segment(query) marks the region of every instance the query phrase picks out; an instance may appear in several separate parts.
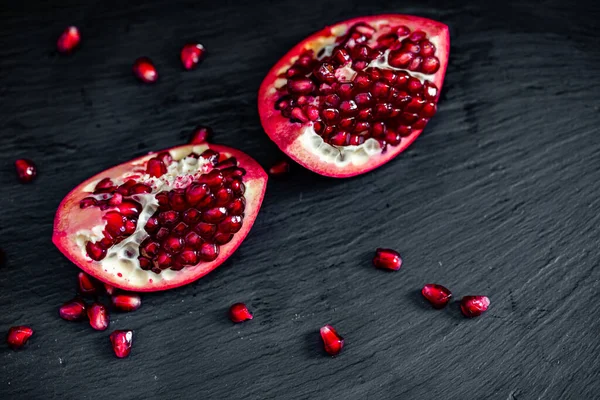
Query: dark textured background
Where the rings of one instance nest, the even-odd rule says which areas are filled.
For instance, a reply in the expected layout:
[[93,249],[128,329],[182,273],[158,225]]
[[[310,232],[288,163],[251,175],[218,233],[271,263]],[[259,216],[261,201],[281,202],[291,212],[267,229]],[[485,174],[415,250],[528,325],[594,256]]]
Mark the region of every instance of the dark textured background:
[[[352,5],[347,1],[273,1],[243,5],[232,2],[161,1],[149,2],[94,1],[81,6],[74,1],[42,5],[26,1],[4,2],[0,9],[0,155],[1,169],[0,245],[7,251],[8,262],[0,271],[0,332],[15,324],[29,324],[37,331],[25,350],[15,353],[0,343],[0,398],[21,399],[179,399],[594,399],[600,395],[599,233],[600,187],[600,42],[598,38],[600,7],[565,1],[539,1],[509,6],[451,1],[375,1]],[[105,332],[95,332],[85,323],[68,323],[58,318],[57,307],[73,295],[77,270],[50,243],[54,211],[62,197],[76,184],[99,171],[143,153],[183,143],[196,123],[214,127],[216,142],[241,148],[266,166],[281,157],[260,127],[255,96],[265,73],[293,44],[327,24],[359,15],[398,11],[430,17],[449,24],[453,46],[440,110],[417,142],[397,159],[371,173],[350,180],[329,180],[297,167],[288,179],[272,180],[255,227],[239,251],[218,270],[194,284],[164,293],[144,295],[142,309],[132,314],[114,314],[110,329],[133,328],[136,336],[131,358],[115,360]],[[444,311],[433,311],[417,292],[428,281],[449,286],[457,296],[486,293],[493,301],[488,314],[470,321],[461,317],[455,303]],[[370,263],[374,247],[387,246],[401,250],[406,264],[398,274],[375,270]],[[323,355],[317,331],[324,323],[332,323],[347,340],[345,351],[335,359]],[[183,72],[177,56],[187,40],[200,40],[210,54],[195,72]],[[80,26],[84,43],[73,57],[60,57],[54,51],[56,38],[69,23]],[[144,55],[153,58],[161,77],[154,86],[139,85],[129,71],[134,58]],[[19,157],[31,157],[39,166],[39,178],[32,185],[17,184],[12,163]],[[256,314],[250,323],[234,325],[225,316],[229,304],[245,300]]]

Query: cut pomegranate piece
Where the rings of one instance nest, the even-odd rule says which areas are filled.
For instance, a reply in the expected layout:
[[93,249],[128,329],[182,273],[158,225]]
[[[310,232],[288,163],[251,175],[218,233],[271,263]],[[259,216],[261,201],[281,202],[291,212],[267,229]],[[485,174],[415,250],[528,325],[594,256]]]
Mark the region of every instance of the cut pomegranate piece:
[[200,44],[190,43],[192,44],[187,44],[182,48],[180,56],[183,67],[187,70],[190,70],[196,67],[203,59],[206,52],[204,45]]
[[253,319],[253,315],[250,312],[247,307],[244,303],[234,303],[230,308],[229,312],[230,318],[233,322],[237,323]]
[[126,312],[136,311],[141,305],[141,299],[139,295],[132,293],[118,293],[120,294],[112,295],[111,299],[113,306],[118,310]]
[[77,27],[73,26],[68,26],[64,31],[59,37],[57,41],[57,49],[60,53],[67,54],[73,51],[79,44],[81,39],[79,31]]
[[95,302],[87,308],[87,314],[91,327],[96,330],[105,330],[108,328],[110,317],[109,319],[109,314],[105,306],[99,303]]
[[344,338],[338,334],[336,330],[330,325],[324,325],[320,330],[320,334],[324,344],[324,348],[327,353],[334,356],[340,353],[344,345]]
[[484,296],[465,296],[461,299],[460,306],[461,310],[463,314],[467,317],[475,317],[480,315],[486,311],[490,305],[490,301],[488,297]]
[[31,160],[27,159],[19,159],[15,161],[15,165],[19,181],[23,183],[28,183],[32,181],[37,175],[37,169],[35,165]]
[[276,177],[280,177],[288,174],[290,170],[290,166],[288,161],[287,160],[283,160],[274,164],[269,170],[269,174],[272,176]]
[[146,57],[142,57],[135,60],[132,70],[135,76],[141,81],[145,83],[152,83],[156,82],[158,78],[158,74],[156,69],[154,65],[150,59]]
[[201,144],[210,141],[213,135],[213,131],[210,127],[202,126],[198,126],[193,130],[189,143],[192,144]]
[[421,293],[432,305],[434,308],[439,309],[444,308],[449,302],[452,296],[451,291],[445,287],[441,285],[435,284],[426,284],[422,289]]
[[115,354],[118,358],[123,358],[127,357],[130,353],[132,346],[133,334],[133,330],[114,330],[110,335],[110,339],[113,350]]
[[349,177],[364,173],[386,163],[404,150],[415,140],[434,113],[446,71],[449,49],[449,33],[446,25],[424,18],[405,15],[381,15],[357,18],[336,24],[310,36],[292,48],[271,70],[260,87],[258,101],[261,122],[266,132],[279,148],[298,163],[319,174],[335,177]]
[[98,282],[87,274],[81,271],[78,275],[78,290],[80,294],[92,296],[97,294],[98,290]]
[[378,268],[393,270],[399,270],[402,265],[402,260],[399,253],[395,250],[382,248],[378,248],[376,251],[376,255],[373,259],[373,265]]
[[59,312],[60,317],[68,321],[77,321],[82,319],[86,314],[86,305],[84,301],[80,298],[77,297],[72,300],[65,303],[60,307]]
[[9,329],[6,340],[7,344],[14,350],[22,348],[27,342],[29,338],[33,335],[34,331],[30,327],[26,326],[14,326]]
[[[84,271],[106,284],[131,292],[144,292],[170,289],[195,281],[220,265],[234,252],[248,234],[260,208],[266,187],[267,175],[257,162],[241,152],[227,147],[205,143],[185,145],[161,152],[150,154],[112,168],[86,181],[70,192],[60,205],[55,218],[53,241],[60,251]],[[91,197],[96,203],[89,203]]]

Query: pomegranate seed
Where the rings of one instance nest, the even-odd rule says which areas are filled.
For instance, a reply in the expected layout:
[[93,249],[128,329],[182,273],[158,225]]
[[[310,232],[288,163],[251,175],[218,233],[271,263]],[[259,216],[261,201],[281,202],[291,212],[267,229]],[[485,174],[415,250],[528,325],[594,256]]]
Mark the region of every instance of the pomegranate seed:
[[217,207],[206,210],[203,214],[203,217],[204,221],[213,224],[219,223],[225,219],[227,215],[227,209],[224,207]]
[[280,177],[285,175],[289,173],[290,169],[290,165],[288,161],[287,160],[283,160],[274,164],[269,170],[269,174],[272,176],[276,177]]
[[106,293],[110,296],[112,296],[116,291],[115,287],[114,287],[110,285],[105,283],[104,286]]
[[19,159],[15,161],[15,165],[19,181],[22,183],[28,183],[32,181],[36,177],[37,173],[37,169],[35,165],[31,160],[27,159]]
[[87,313],[91,327],[96,330],[107,330],[109,323],[109,315],[107,310],[105,306],[96,302],[87,308]]
[[91,242],[87,242],[86,247],[86,251],[88,255],[92,260],[97,261],[101,261],[106,255],[106,249],[102,247],[101,246],[100,242],[93,243]]
[[192,144],[200,144],[208,142],[213,137],[213,132],[210,127],[202,126],[198,126],[193,130],[189,143]]
[[402,260],[399,253],[395,250],[382,248],[378,248],[376,251],[376,255],[373,259],[373,265],[378,268],[393,270],[399,270],[402,265]]
[[145,83],[152,83],[156,82],[158,78],[158,74],[156,69],[152,62],[149,58],[145,57],[141,57],[136,60],[133,65],[133,72],[136,77],[141,81]]
[[182,48],[180,56],[183,67],[187,70],[190,70],[196,67],[203,59],[205,55],[206,51],[203,45],[198,43],[191,43],[187,44]]
[[340,353],[344,345],[344,340],[331,325],[324,325],[320,330],[320,334],[324,344],[324,348],[326,352],[330,355],[334,356]]
[[30,327],[26,326],[14,326],[9,329],[6,340],[7,344],[14,350],[22,348],[27,342],[29,338],[33,335],[34,331]]
[[422,289],[421,293],[432,305],[434,308],[439,309],[444,308],[449,302],[452,296],[452,294],[449,289],[441,285],[435,284],[426,284]]
[[230,308],[229,312],[230,318],[233,322],[238,323],[248,320],[253,319],[253,315],[250,312],[247,307],[244,303],[234,303]]
[[433,74],[439,70],[440,64],[439,60],[437,57],[433,56],[429,56],[424,59],[422,64],[421,65],[421,72],[422,72],[426,74]]
[[64,31],[59,37],[57,41],[57,49],[60,53],[67,54],[71,52],[79,45],[80,41],[80,33],[77,27],[73,26],[68,26]]
[[114,353],[119,358],[123,358],[127,357],[130,353],[132,345],[133,334],[133,330],[114,330],[110,335],[110,339]]
[[465,296],[461,299],[460,306],[461,310],[464,316],[469,317],[475,317],[480,315],[487,310],[490,304],[489,298],[485,296]]
[[137,310],[141,305],[141,299],[138,294],[130,293],[120,293],[111,297],[112,304],[116,309],[120,311],[129,312]]
[[166,173],[167,169],[164,163],[160,160],[156,158],[151,158],[153,159],[148,160],[146,168],[146,173],[153,177],[160,177]]
[[203,243],[198,253],[200,258],[204,261],[214,261],[218,256],[219,252],[219,248],[217,245],[209,243]]
[[91,277],[87,274],[83,272],[78,272],[78,290],[81,295],[87,295],[91,296],[96,294],[98,289],[97,282],[94,278]]
[[77,321],[82,319],[86,314],[86,304],[81,298],[77,297],[72,300],[65,303],[60,307],[59,312],[60,317],[65,320],[70,321]]

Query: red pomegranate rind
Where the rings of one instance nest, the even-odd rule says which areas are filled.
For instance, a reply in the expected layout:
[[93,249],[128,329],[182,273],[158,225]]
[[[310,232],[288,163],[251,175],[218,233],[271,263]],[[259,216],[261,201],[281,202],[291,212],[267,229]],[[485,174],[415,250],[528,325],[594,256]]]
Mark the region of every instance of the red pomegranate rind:
[[[321,138],[315,133],[315,120],[318,114],[307,108],[303,115],[295,115],[292,111],[289,117],[283,116],[277,105],[282,96],[281,88],[288,82],[287,78],[295,73],[288,71],[304,52],[312,50],[317,55],[326,46],[334,44],[338,38],[345,35],[351,27],[362,22],[379,28],[384,25],[395,27],[400,31],[406,28],[411,32],[406,39],[425,31],[427,41],[435,45],[434,53],[440,65],[432,67],[430,62],[425,60],[428,56],[423,55],[416,68],[410,65],[394,71],[405,71],[411,76],[418,76],[433,83],[437,89],[431,99],[432,103],[437,103],[446,70],[449,51],[449,32],[447,26],[439,22],[415,16],[390,14],[357,18],[339,23],[324,29],[310,36],[295,46],[275,64],[259,88],[258,105],[261,122],[266,132],[282,151],[304,167],[322,175],[334,177],[350,177],[367,172],[384,164],[406,149],[421,133],[426,122],[412,121],[410,130],[400,127],[393,138],[382,148],[369,148],[368,157],[345,156],[348,145],[358,145],[362,143],[356,135],[345,135],[341,126],[331,133],[342,131],[329,138]],[[344,105],[334,99],[335,109],[353,110],[356,105],[349,103]],[[325,79],[333,72],[324,69],[316,72]],[[435,112],[435,107],[419,112],[430,117]],[[296,88],[300,92],[312,90],[309,84],[305,88],[299,83]],[[431,54],[432,48],[428,45],[423,48],[422,54]],[[305,129],[312,126],[312,135],[305,133]],[[315,146],[324,147],[324,152],[315,151]],[[330,146],[323,146],[323,140],[329,140]],[[385,91],[390,88],[381,87],[373,90]],[[370,127],[370,132],[375,132],[378,128]],[[339,118],[333,113],[329,117],[334,119]],[[418,70],[422,75],[416,75],[414,69]],[[351,84],[357,84],[355,77]],[[416,35],[413,39],[421,41]],[[388,111],[381,109],[381,113]]]
[[[70,192],[62,201],[57,211],[54,223],[53,242],[62,253],[86,273],[109,285],[132,292],[150,292],[170,289],[190,283],[200,278],[219,266],[237,249],[248,234],[256,218],[266,190],[267,174],[255,160],[240,151],[228,147],[204,143],[206,144],[190,144],[143,156],[107,170],[85,181]],[[243,185],[231,186],[235,190],[245,191],[241,200],[233,200],[229,206],[232,214],[237,210],[243,210],[243,225],[239,227],[238,221],[222,221],[233,231],[240,229],[233,234],[233,238],[218,236],[220,250],[217,251],[206,243],[200,251],[202,260],[195,265],[186,266],[182,269],[166,277],[164,271],[159,274],[133,267],[129,270],[116,266],[105,265],[102,261],[93,261],[84,247],[87,237],[82,238],[77,233],[106,224],[104,233],[110,226],[106,218],[111,209],[103,210],[95,206],[81,209],[80,202],[95,191],[97,196],[103,196],[102,192],[110,189],[111,181],[131,176],[133,171],[142,168],[141,175],[146,174],[145,167],[148,161],[168,152],[176,161],[192,154],[201,154],[208,150],[214,151],[215,156],[209,160],[215,165],[234,158],[239,166],[247,172],[242,178]],[[116,223],[111,222],[110,229],[126,231],[128,227],[115,219]],[[145,193],[144,185],[138,183],[129,185],[132,192]],[[237,167],[222,169],[223,173],[236,175]],[[212,219],[219,220],[219,206],[210,213]],[[229,193],[223,193],[214,198],[215,202],[228,198]],[[202,177],[208,179],[213,175],[208,173]],[[198,236],[206,234],[197,230]],[[162,261],[168,260],[161,253]],[[176,240],[169,244],[177,246]],[[101,189],[96,186],[102,181]],[[162,216],[168,220],[168,215]],[[179,227],[171,226],[175,230]],[[170,199],[175,202],[180,200]]]

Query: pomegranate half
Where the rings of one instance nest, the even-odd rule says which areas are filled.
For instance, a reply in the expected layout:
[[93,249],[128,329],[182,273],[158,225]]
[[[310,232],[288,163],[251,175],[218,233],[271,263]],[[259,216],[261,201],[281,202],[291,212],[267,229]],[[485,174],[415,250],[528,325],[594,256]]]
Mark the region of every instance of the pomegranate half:
[[147,155],[109,169],[85,181],[69,193],[61,203],[55,216],[53,242],[63,254],[84,271],[107,284],[126,290],[137,292],[146,292],[170,289],[195,281],[220,265],[234,252],[248,234],[260,208],[266,187],[267,175],[257,162],[242,152],[223,146],[203,143],[186,145]]
[[380,166],[398,155],[416,139],[435,112],[447,65],[449,50],[449,31],[446,25],[429,19],[406,15],[379,15],[352,19],[328,27],[310,36],[292,48],[269,72],[259,88],[258,105],[262,125],[269,137],[289,156],[303,166],[319,174],[334,177],[350,177],[364,173]]

